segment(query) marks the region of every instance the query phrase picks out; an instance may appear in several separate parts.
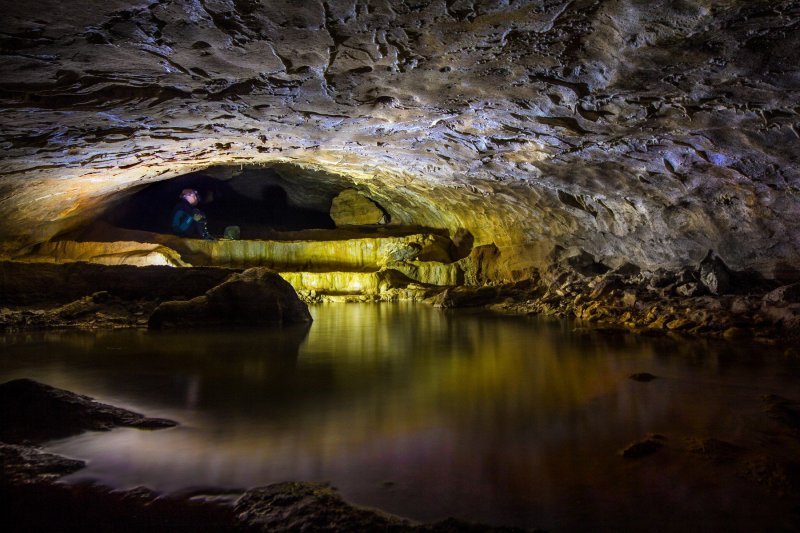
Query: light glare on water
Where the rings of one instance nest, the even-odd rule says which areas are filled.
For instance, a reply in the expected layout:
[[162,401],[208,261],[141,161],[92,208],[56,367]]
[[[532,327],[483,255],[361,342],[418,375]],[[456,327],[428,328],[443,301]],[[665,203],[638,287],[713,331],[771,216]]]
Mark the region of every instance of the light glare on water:
[[[742,413],[758,412],[761,393],[789,394],[799,373],[796,364],[761,351],[724,344],[574,333],[566,323],[443,312],[425,306],[406,304],[312,306],[315,323],[308,329],[182,333],[155,333],[140,331],[27,333],[4,337],[0,379],[27,377],[152,416],[173,418],[180,426],[160,431],[119,430],[85,434],[49,444],[48,450],[89,461],[88,467],[67,480],[93,479],[120,489],[142,485],[165,492],[205,486],[244,488],[289,480],[330,481],[350,501],[425,521],[451,516],[497,524],[552,528],[576,528],[585,520],[647,512],[657,517],[662,505],[678,506],[690,514],[699,505],[695,479],[677,476],[667,486],[646,468],[633,468],[618,456],[620,448],[652,431],[674,438],[699,437],[740,438],[743,431]],[[648,384],[628,379],[634,372],[650,372],[660,377]]]

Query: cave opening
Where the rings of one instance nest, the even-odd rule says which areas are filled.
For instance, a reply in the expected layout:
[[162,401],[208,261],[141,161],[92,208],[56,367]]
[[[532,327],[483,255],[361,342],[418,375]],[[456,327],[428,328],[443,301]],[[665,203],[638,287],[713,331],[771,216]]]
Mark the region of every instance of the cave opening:
[[170,216],[182,190],[191,189],[198,191],[199,202],[198,207],[207,215],[209,231],[217,237],[222,236],[225,228],[231,226],[239,227],[243,238],[255,239],[275,237],[276,233],[318,229],[335,229],[336,225],[330,215],[330,206],[333,199],[345,186],[335,185],[315,189],[309,183],[303,183],[303,192],[289,181],[276,167],[238,167],[222,166],[208,168],[144,186],[104,214],[103,220],[119,228],[166,234],[172,233]]

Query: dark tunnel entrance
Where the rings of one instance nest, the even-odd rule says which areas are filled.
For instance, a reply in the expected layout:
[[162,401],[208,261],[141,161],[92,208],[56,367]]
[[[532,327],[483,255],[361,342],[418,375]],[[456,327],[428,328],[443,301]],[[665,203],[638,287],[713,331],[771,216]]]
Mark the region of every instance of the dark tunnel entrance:
[[[331,229],[336,227],[329,213],[332,198],[345,187],[329,185],[321,190],[308,190],[306,196],[297,200],[297,185],[288,180],[276,168],[215,167],[155,183],[144,187],[119,204],[105,216],[106,221],[117,227],[167,234],[172,233],[171,214],[183,189],[194,189],[198,191],[200,209],[207,215],[208,228],[212,235],[221,236],[227,226],[239,226],[242,236],[249,238],[269,238],[273,233],[313,229]],[[295,194],[291,196],[287,189],[292,189]]]

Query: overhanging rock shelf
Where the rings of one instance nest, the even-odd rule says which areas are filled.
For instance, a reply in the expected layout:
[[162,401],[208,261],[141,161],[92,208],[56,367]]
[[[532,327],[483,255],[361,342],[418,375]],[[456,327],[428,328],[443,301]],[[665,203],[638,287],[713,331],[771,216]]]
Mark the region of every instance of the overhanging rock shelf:
[[417,300],[447,287],[463,285],[477,270],[476,254],[461,257],[448,237],[430,232],[372,232],[361,235],[354,231],[296,232],[290,240],[221,240],[209,241],[181,238],[169,235],[104,227],[101,232],[91,232],[79,237],[42,243],[13,258],[17,261],[65,263],[79,261],[109,265],[165,265],[177,267],[208,266],[242,269],[257,266],[266,266],[280,273],[305,300]]

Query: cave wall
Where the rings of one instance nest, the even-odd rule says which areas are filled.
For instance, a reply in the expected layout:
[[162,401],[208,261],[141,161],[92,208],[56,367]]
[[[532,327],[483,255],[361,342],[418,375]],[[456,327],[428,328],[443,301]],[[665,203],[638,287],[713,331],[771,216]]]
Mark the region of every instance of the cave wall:
[[[1,0],[5,28],[0,35],[0,149],[0,235],[3,253],[49,239],[104,212],[142,185],[217,165],[283,165],[288,175],[317,176],[359,189],[385,207],[393,222],[471,231],[476,245],[496,243],[510,269],[539,264],[553,244],[576,245],[609,262],[627,259],[648,268],[696,263],[711,247],[735,268],[756,268],[770,275],[791,275],[800,258],[800,219],[798,147],[800,1],[615,0],[405,0],[258,1],[254,0],[87,0],[26,2]],[[302,201],[303,186],[291,192]]]

